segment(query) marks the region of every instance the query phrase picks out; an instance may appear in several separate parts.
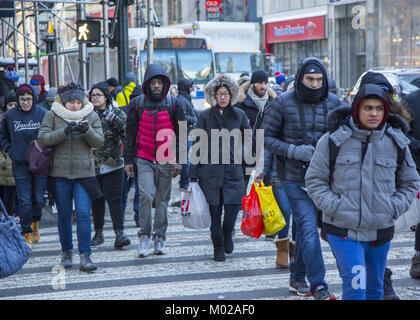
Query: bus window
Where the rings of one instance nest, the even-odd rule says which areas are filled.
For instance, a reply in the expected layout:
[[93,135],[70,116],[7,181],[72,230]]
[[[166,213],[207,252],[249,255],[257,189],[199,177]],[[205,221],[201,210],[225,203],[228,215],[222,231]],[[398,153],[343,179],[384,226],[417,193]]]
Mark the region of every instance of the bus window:
[[263,60],[260,54],[252,53],[215,53],[216,67],[217,73],[240,73],[247,72],[251,74],[255,70],[259,69],[263,70],[264,68]]
[[[153,63],[158,63],[162,65],[166,71],[170,79],[171,83],[176,83],[178,79],[177,75],[176,62],[176,56],[175,51],[171,50],[155,50],[153,54]],[[141,51],[140,56],[141,78],[143,83],[144,79],[145,71],[147,67],[147,51]]]
[[200,83],[206,83],[211,80],[214,76],[213,67],[213,59],[211,51],[207,50],[178,50],[178,59],[180,71],[180,76],[193,81],[197,84]]

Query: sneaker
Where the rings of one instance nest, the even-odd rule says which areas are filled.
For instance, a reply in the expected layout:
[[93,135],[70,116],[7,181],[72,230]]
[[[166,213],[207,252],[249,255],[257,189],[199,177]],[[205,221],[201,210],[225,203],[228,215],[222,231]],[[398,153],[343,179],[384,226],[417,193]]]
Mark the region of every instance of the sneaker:
[[314,294],[313,295],[315,300],[336,300],[336,298],[335,296],[330,294],[327,289],[324,285],[319,285],[315,290]]
[[289,282],[289,291],[292,292],[296,293],[297,295],[302,296],[308,297],[311,296],[311,293],[307,284],[305,280],[298,280],[290,279]]
[[154,254],[157,255],[164,255],[166,252],[165,245],[165,241],[163,237],[156,237],[156,238],[154,241]]
[[149,236],[145,235],[142,235],[141,237],[140,235],[138,249],[139,257],[142,258],[147,257],[149,254],[152,246],[152,242]]

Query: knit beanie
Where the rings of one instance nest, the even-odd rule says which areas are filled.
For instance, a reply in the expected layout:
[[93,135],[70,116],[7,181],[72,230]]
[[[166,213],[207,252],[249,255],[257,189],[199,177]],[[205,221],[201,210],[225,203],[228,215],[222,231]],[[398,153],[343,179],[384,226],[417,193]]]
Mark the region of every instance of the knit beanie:
[[132,82],[136,83],[136,77],[134,73],[133,72],[129,72],[125,75],[124,82],[126,85]]
[[16,102],[17,104],[18,100],[15,93],[10,93],[7,97],[6,95],[5,104],[6,105],[11,102]]
[[284,82],[285,82],[287,78],[285,74],[278,72],[276,72],[275,75],[276,83],[279,85]]
[[251,76],[251,80],[250,82],[251,84],[259,82],[268,82],[268,76],[266,72],[262,70],[257,70],[253,72]]
[[78,100],[82,102],[83,103],[85,99],[86,95],[81,85],[77,83],[72,82],[67,85],[63,86],[60,86],[57,91],[58,94],[64,105],[65,106],[69,101],[74,100]]
[[46,97],[46,101],[49,102],[53,102],[55,99],[55,97],[57,93],[57,88],[55,87],[50,87],[48,93]]
[[119,86],[119,84],[118,80],[114,77],[107,79],[106,81],[109,86],[115,87]]
[[18,82],[19,80],[19,76],[17,72],[15,70],[13,66],[9,66],[8,65],[7,70],[4,74],[4,76],[5,78],[10,80],[14,82]]
[[19,96],[23,95],[24,93],[28,93],[34,97],[35,93],[34,88],[30,85],[26,84],[22,84],[24,85],[19,86],[16,91],[16,97],[19,98]]
[[317,64],[313,63],[309,63],[306,67],[303,74],[318,73],[322,73],[322,71],[321,69]]

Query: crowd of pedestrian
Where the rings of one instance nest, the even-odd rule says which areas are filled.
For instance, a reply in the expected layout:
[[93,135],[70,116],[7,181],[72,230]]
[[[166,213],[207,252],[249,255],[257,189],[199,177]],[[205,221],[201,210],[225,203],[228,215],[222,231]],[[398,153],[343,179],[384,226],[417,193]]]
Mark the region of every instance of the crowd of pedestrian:
[[[138,257],[145,258],[151,253],[161,255],[166,253],[167,214],[173,178],[179,175],[179,189],[187,193],[193,184],[198,184],[206,197],[211,219],[210,233],[215,261],[225,261],[234,250],[234,228],[248,184],[256,182],[272,186],[275,199],[286,221],[286,226],[275,234],[265,236],[276,246],[275,266],[281,269],[290,269],[290,292],[320,300],[334,300],[325,280],[326,271],[321,248],[321,239],[327,241],[335,257],[342,282],[342,299],[398,299],[391,285],[391,270],[386,267],[395,220],[407,211],[419,191],[420,145],[419,90],[403,99],[402,103],[394,101],[394,88],[381,74],[369,72],[363,77],[359,90],[351,105],[338,99],[334,82],[319,59],[311,57],[302,61],[295,75],[274,74],[275,84],[270,85],[267,72],[260,70],[241,75],[237,82],[225,74],[218,75],[205,86],[205,97],[210,107],[201,111],[196,110],[192,102],[193,81],[181,78],[174,87],[162,65],[148,65],[141,85],[132,72],[127,73],[121,85],[115,77],[93,84],[87,93],[77,82],[46,90],[44,76],[33,74],[29,83],[19,84],[19,77],[13,67],[7,68],[0,83],[0,196],[9,215],[19,217],[23,237],[30,248],[41,240],[39,229],[45,193],[57,209],[57,225],[62,254],[60,263],[65,269],[73,266],[72,218],[75,214],[81,271],[92,272],[98,268],[92,259],[92,247],[104,244],[105,209],[108,205],[115,237],[114,247],[119,250],[132,242],[124,233],[124,219],[128,193],[133,184],[135,188],[133,204],[134,218],[138,231]],[[33,172],[28,167],[27,150],[35,140],[43,147],[53,147],[53,154],[47,177]],[[229,135],[230,147],[225,150],[219,143],[223,137],[213,135],[214,130],[229,134],[239,132],[244,143],[251,131],[250,151],[253,161],[237,162],[234,137]],[[410,275],[420,279],[420,224],[416,228],[414,253]],[[200,148],[202,136],[191,135],[194,129],[207,133],[206,149]],[[364,277],[363,285],[354,286],[355,267]],[[264,129],[264,142],[259,141],[257,131]],[[198,162],[189,162],[193,150]],[[181,160],[184,150],[187,155],[186,161]],[[182,137],[184,127],[188,138]],[[249,180],[254,169],[254,181]]]

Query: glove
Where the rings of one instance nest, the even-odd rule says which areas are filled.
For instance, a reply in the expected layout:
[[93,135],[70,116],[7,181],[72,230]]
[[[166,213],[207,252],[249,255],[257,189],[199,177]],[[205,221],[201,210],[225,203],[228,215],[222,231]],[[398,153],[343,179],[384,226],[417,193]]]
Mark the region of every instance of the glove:
[[82,134],[87,133],[85,132],[89,129],[89,125],[87,123],[83,123],[81,122],[75,127],[75,131],[76,130]]
[[77,123],[73,121],[69,123],[68,124],[67,126],[64,130],[64,132],[66,135],[67,136],[72,132],[74,131],[77,125]]
[[116,114],[112,112],[108,112],[105,117],[105,121],[106,119],[107,121],[112,122],[116,116]]
[[288,157],[293,159],[298,160],[305,162],[310,162],[310,161],[315,150],[315,147],[311,145],[293,145],[291,144],[288,149],[287,155]]

